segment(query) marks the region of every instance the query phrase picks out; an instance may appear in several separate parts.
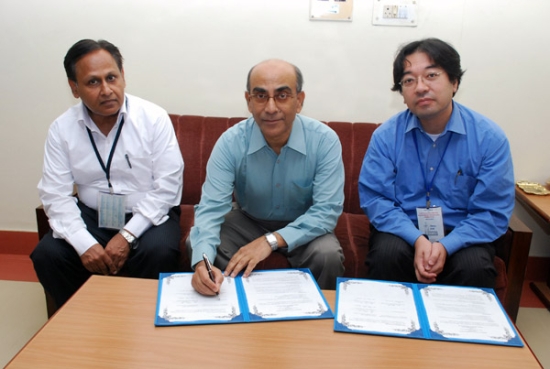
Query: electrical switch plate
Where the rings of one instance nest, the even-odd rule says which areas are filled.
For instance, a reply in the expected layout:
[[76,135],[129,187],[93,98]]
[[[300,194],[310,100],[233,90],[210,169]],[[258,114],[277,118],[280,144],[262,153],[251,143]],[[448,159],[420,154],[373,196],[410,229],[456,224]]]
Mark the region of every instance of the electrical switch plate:
[[373,7],[373,19],[372,21],[373,25],[400,26],[406,26],[413,27],[417,26],[417,10],[418,0],[374,0]]
[[386,19],[390,19],[397,18],[397,17],[399,6],[395,5],[384,5],[383,8],[383,18]]

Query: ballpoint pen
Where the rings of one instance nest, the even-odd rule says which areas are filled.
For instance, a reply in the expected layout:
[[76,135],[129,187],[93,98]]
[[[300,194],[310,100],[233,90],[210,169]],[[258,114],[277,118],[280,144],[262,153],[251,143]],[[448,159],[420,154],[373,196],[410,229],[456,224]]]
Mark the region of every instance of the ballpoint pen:
[[130,169],[132,169],[132,166],[130,161],[129,156],[128,154],[125,154],[125,157],[127,162]]
[[455,186],[457,183],[457,181],[459,177],[460,175],[461,177],[462,173],[461,169],[459,169],[455,177]]
[[[215,280],[211,264],[206,254],[204,253],[203,252],[202,256],[206,266],[210,278],[215,284]],[[216,291],[216,295],[219,295],[218,291],[217,293]]]

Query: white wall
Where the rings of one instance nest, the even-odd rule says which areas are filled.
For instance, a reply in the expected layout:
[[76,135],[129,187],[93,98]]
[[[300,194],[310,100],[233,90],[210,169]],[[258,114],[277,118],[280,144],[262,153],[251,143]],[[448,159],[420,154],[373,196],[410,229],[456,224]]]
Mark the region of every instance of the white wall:
[[[550,4],[547,0],[418,0],[419,26],[415,28],[372,26],[372,0],[355,0],[352,22],[309,21],[309,0],[14,0],[0,0],[0,129],[0,165],[2,172],[0,187],[0,230],[35,230],[34,208],[39,202],[35,187],[41,175],[43,145],[48,127],[55,118],[75,102],[66,83],[62,61],[68,48],[81,38],[107,39],[119,47],[124,57],[128,92],[153,101],[174,113],[219,116],[243,116],[248,114],[243,97],[246,73],[253,64],[270,57],[283,58],[298,65],[304,73],[307,98],[303,113],[324,120],[381,122],[405,107],[399,94],[389,91],[392,82],[391,65],[395,52],[402,43],[431,36],[451,42],[460,52],[466,73],[456,99],[491,118],[501,125],[510,139],[517,178],[545,182],[550,176],[547,141],[550,135],[550,105],[547,101],[550,81],[550,26],[546,25]],[[530,255],[550,256],[550,237],[543,232]]]

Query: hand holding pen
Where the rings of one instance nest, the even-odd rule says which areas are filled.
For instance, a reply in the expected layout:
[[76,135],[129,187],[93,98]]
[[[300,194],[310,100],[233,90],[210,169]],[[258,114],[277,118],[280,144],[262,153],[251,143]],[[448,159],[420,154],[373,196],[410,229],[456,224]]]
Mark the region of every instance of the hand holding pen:
[[[209,278],[210,276],[211,281],[215,283],[215,279],[211,264],[206,254],[204,252],[203,255],[203,259],[208,272]],[[217,295],[220,293],[216,292],[216,296]]]

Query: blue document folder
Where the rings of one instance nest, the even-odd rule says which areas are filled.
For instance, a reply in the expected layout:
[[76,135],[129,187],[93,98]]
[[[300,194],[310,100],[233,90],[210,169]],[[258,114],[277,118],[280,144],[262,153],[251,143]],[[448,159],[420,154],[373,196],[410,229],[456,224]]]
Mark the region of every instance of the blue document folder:
[[160,326],[207,324],[216,324],[286,320],[319,319],[329,319],[334,317],[329,305],[318,286],[309,269],[282,269],[280,270],[254,271],[249,277],[244,278],[240,275],[234,278],[226,277],[217,296],[203,296],[196,292],[191,285],[191,280],[193,273],[161,273],[159,279],[157,305],[154,325]]
[[338,278],[335,309],[334,331],[354,333],[396,336],[400,337],[490,344],[523,347],[523,343],[517,332],[492,289],[484,288],[394,282],[346,278]]

